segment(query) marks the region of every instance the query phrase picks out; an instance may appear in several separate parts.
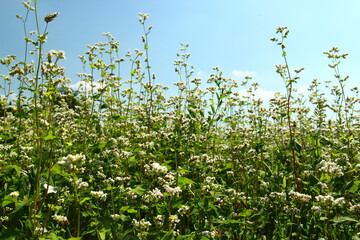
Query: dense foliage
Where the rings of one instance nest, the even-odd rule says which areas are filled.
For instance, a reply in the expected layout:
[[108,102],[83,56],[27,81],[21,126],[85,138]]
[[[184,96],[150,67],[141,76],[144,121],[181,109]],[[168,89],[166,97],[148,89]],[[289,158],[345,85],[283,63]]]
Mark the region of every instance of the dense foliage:
[[[0,165],[1,239],[359,239],[360,189],[358,88],[345,90],[346,77],[342,78],[339,73],[340,60],[347,56],[335,48],[324,54],[332,61],[329,65],[335,72],[335,82],[320,83],[315,78],[309,88],[310,94],[306,96],[296,94],[295,86],[303,69],[289,71],[284,42],[290,32],[284,27],[277,30],[278,39],[272,39],[280,48],[285,65],[278,65],[276,70],[285,84],[286,94],[277,94],[266,104],[255,95],[259,85],[247,77],[239,85],[235,80],[224,77],[221,71],[216,67],[205,83],[192,76],[193,67],[188,64],[187,44],[183,44],[174,66],[179,78],[177,96],[165,97],[166,87],[156,84],[156,76],[151,72],[148,39],[151,28],[146,26],[147,14],[139,14],[139,20],[144,30],[142,51],[127,52],[124,58],[119,57],[119,44],[112,35],[106,33],[107,42],[88,46],[87,52],[81,58],[84,72],[79,75],[81,85],[76,89],[69,87],[70,80],[66,78],[64,68],[59,65],[65,58],[64,52],[52,50],[44,54],[43,49],[47,36],[47,31],[25,32],[26,49],[34,48],[19,62],[14,55],[0,59],[4,72],[1,76],[3,93],[1,100]],[[23,2],[27,10],[26,18],[18,16],[26,27],[28,17],[37,15],[37,1]],[[58,15],[54,13],[45,17],[46,28]],[[127,63],[131,66],[129,72],[119,68]],[[329,90],[329,101],[321,89]]]

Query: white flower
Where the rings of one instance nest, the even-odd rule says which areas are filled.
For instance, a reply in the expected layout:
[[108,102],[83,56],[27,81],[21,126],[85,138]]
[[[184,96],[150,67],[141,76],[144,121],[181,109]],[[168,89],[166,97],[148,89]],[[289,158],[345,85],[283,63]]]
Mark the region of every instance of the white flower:
[[43,227],[39,226],[41,227],[36,227],[35,229],[35,233],[40,234],[48,232],[47,231],[47,229]]
[[172,225],[173,224],[175,225],[180,222],[180,219],[176,216],[178,215],[171,215],[169,218],[169,219]]
[[149,191],[149,194],[154,197],[157,198],[163,198],[164,196],[161,191],[157,188],[156,188],[151,191]]
[[102,191],[92,191],[91,190],[90,195],[101,200],[106,200],[107,194]]
[[178,213],[182,216],[186,214],[186,213],[189,209],[189,207],[184,205],[182,207],[178,209]]
[[47,194],[54,193],[58,192],[57,191],[57,188],[47,184],[44,184],[43,186],[46,190],[47,188]]
[[339,197],[341,198],[338,198],[333,201],[333,205],[336,206],[345,204],[345,198],[343,197]]
[[152,224],[148,221],[145,221],[145,219],[140,219],[142,220],[138,221],[135,219],[133,219],[132,222],[135,227],[139,227],[143,229],[143,228],[148,229],[151,225]]
[[215,177],[208,177],[210,176],[206,177],[205,182],[206,183],[211,184],[209,183],[213,183],[216,179]]
[[172,195],[176,195],[182,192],[183,191],[179,188],[181,187],[177,187],[173,188],[167,185],[165,185],[163,186],[166,191]]
[[163,215],[157,215],[155,218],[155,224],[161,227],[163,225],[164,217]]
[[111,214],[110,216],[113,220],[117,220],[120,219],[120,215],[118,214]]
[[311,210],[315,212],[321,211],[321,207],[317,206],[313,206],[312,205]]
[[169,170],[164,166],[161,166],[159,163],[155,162],[151,164],[152,171],[160,173],[165,173]]
[[17,198],[19,196],[19,192],[17,191],[12,192],[10,193],[10,197],[15,198]]
[[7,216],[0,216],[0,223],[1,223],[5,222],[9,220],[9,217]]
[[327,196],[321,195],[317,196],[315,198],[319,203],[324,205],[328,204],[332,204],[334,200],[334,198],[330,195],[325,195]]
[[88,183],[83,181],[82,178],[79,178],[79,179],[75,181],[75,185],[76,185],[78,189],[86,189],[89,185]]
[[291,190],[288,195],[290,195],[288,196],[292,199],[298,200],[304,202],[308,202],[310,201],[312,197],[310,195],[304,194],[297,192]]
[[355,212],[359,212],[360,210],[360,204],[355,204],[357,205],[354,205],[350,207],[350,211]]
[[67,217],[65,216],[55,214],[55,215],[52,216],[52,218],[56,221],[60,223],[67,223],[68,221]]
[[343,171],[343,167],[338,165],[334,162],[322,160],[320,163],[320,167],[319,171],[330,174],[334,174],[336,176],[342,176],[344,175]]
[[270,198],[275,198],[284,199],[286,198],[286,194],[283,192],[271,192],[270,194]]

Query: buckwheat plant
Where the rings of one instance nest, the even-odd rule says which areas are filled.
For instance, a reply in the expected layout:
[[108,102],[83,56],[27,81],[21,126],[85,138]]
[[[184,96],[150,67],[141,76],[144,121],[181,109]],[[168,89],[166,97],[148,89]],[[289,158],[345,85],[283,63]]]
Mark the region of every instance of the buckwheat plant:
[[348,55],[339,53],[338,47],[324,53],[331,61],[330,67],[335,70],[336,84],[314,78],[308,88],[309,95],[298,94],[295,86],[303,67],[290,72],[285,43],[290,31],[285,27],[279,27],[275,33],[281,37],[272,39],[281,49],[284,65],[277,65],[276,70],[285,83],[286,93],[277,93],[268,102],[257,95],[261,85],[249,76],[238,82],[228,77],[217,66],[206,80],[194,77],[195,66],[190,65],[189,44],[182,44],[174,62],[176,94],[167,97],[167,86],[155,83],[156,77],[151,67],[149,14],[140,13],[138,19],[143,31],[139,49],[125,50],[111,33],[103,33],[105,41],[86,46],[86,52],[79,57],[82,67],[74,81],[79,81],[75,88],[60,63],[67,60],[62,50],[46,50],[46,41],[51,41],[51,34],[47,31],[60,15],[56,13],[41,15],[38,1],[24,1],[25,16],[16,15],[23,24],[25,39],[24,57],[11,55],[0,58],[1,97],[0,102],[0,183],[3,188],[0,192],[0,239],[359,239],[360,191],[359,91],[357,87],[344,88],[348,77],[340,77],[339,62]]

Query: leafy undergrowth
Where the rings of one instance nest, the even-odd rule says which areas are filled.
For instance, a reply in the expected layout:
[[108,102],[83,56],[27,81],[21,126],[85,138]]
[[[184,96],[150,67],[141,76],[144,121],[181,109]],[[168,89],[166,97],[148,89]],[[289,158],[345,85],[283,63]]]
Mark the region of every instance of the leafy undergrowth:
[[[165,97],[166,87],[155,84],[156,76],[151,73],[148,40],[151,27],[146,26],[147,14],[139,14],[139,20],[144,29],[144,49],[126,53],[125,58],[119,57],[119,44],[109,33],[105,34],[107,42],[88,46],[88,51],[81,58],[85,72],[80,74],[80,89],[70,88],[64,70],[58,63],[66,58],[62,51],[41,52],[46,41],[47,32],[26,33],[26,47],[34,46],[32,62],[27,54],[24,61],[16,62],[14,55],[0,59],[6,73],[2,75],[4,95],[1,100],[1,156],[0,166],[1,200],[0,239],[358,239],[360,210],[359,193],[359,140],[358,89],[354,88],[345,94],[345,83],[347,79],[340,76],[338,67],[341,59],[346,58],[336,47],[325,53],[331,61],[330,67],[335,71],[335,83],[325,82],[332,98],[327,99],[321,91],[323,84],[314,80],[309,88],[310,94],[306,96],[296,95],[294,86],[302,69],[296,70],[292,78],[287,62],[284,41],[289,33],[286,28],[278,28],[277,33],[281,38],[271,40],[280,46],[285,65],[277,65],[277,71],[285,83],[286,95],[277,94],[265,105],[255,94],[259,86],[248,77],[240,84],[224,76],[216,66],[204,85],[200,79],[192,77],[193,68],[188,63],[187,45],[183,44],[174,65],[180,79],[177,83],[178,96]],[[24,2],[28,15],[38,12],[36,2]],[[130,67],[128,74],[120,75],[120,65],[127,63]],[[56,13],[45,16],[46,26],[57,17]],[[10,91],[16,86],[16,95]],[[26,26],[27,21],[18,16]],[[242,89],[246,89],[246,94],[240,94]]]

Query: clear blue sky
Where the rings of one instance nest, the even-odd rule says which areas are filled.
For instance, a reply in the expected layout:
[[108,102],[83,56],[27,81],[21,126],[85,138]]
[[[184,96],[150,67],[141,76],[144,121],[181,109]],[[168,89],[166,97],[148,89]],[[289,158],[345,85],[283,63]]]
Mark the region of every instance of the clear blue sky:
[[[119,40],[122,56],[129,50],[142,47],[141,39],[142,29],[136,17],[139,12],[151,14],[147,24],[154,26],[150,35],[150,61],[153,72],[157,74],[157,82],[169,86],[178,80],[173,64],[181,43],[189,43],[190,61],[195,67],[195,71],[206,79],[206,75],[212,73],[212,67],[219,66],[225,76],[243,80],[239,73],[248,71],[253,73],[253,80],[259,82],[263,90],[270,91],[279,91],[284,89],[283,82],[275,72],[275,64],[283,64],[280,49],[268,39],[275,36],[276,27],[287,26],[291,31],[286,43],[290,67],[294,69],[304,67],[298,86],[306,86],[315,77],[321,81],[333,79],[333,72],[327,65],[330,61],[322,53],[337,45],[343,53],[348,52],[349,56],[340,66],[342,75],[350,75],[348,87],[359,85],[360,74],[358,70],[360,66],[360,0],[305,0],[301,1],[285,0],[184,0],[180,1],[166,0],[38,0],[39,16],[41,20],[49,13],[60,12],[59,16],[49,24],[48,30],[49,34],[46,49],[65,50],[67,60],[62,63],[70,77],[76,82],[75,72],[82,72],[80,61],[76,57],[85,53],[87,45],[107,40],[101,34],[108,31]],[[0,29],[1,35],[0,58],[13,53],[22,57],[24,48],[22,24],[15,14],[25,15],[25,10],[19,0],[0,0]],[[30,25],[28,30],[35,30]]]

